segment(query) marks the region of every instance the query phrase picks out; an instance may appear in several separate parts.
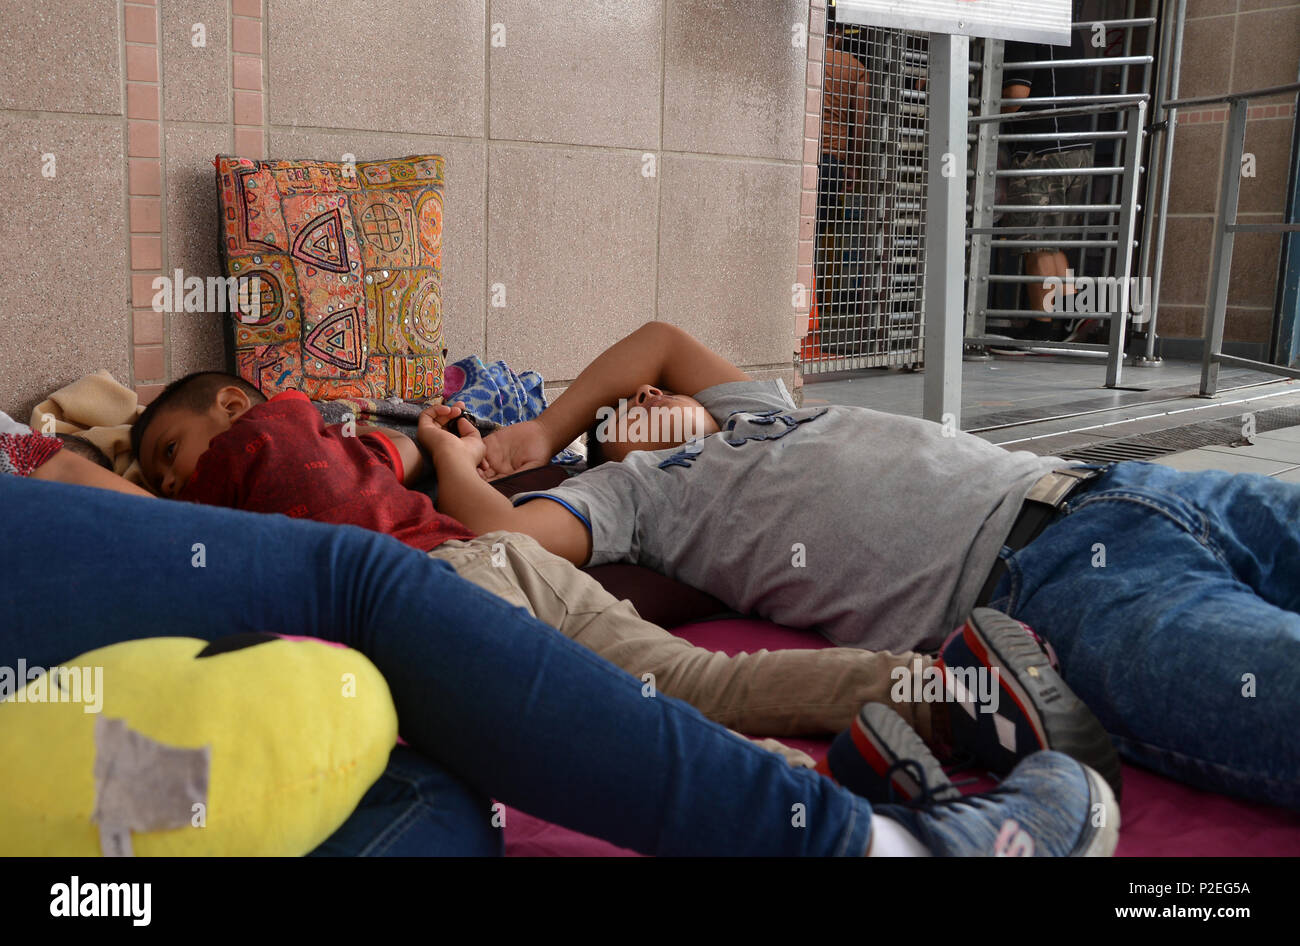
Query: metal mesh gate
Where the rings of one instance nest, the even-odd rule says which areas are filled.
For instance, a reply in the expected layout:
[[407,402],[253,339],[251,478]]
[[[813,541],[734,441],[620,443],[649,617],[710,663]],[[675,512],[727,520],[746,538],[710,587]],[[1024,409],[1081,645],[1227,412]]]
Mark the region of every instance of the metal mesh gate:
[[800,347],[800,364],[805,374],[883,366],[918,366],[922,359],[927,136],[926,78],[928,35],[880,28],[849,26],[838,31],[828,31],[823,89],[814,301],[807,334]]

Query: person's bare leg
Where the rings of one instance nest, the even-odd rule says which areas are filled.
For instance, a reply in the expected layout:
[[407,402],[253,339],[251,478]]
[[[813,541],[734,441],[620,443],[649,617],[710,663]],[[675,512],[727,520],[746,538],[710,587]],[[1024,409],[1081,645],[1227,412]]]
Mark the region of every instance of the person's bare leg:
[[[1064,284],[1069,274],[1069,264],[1064,252],[1058,250],[1052,251],[1034,251],[1025,255],[1024,269],[1026,275],[1041,277],[1041,281],[1027,283],[1028,308],[1034,311],[1051,312],[1055,308],[1049,298],[1054,288],[1046,285],[1047,280],[1054,278],[1061,280],[1062,286],[1053,297],[1059,299],[1062,294],[1074,294],[1074,285]],[[1038,321],[1050,321],[1045,318]]]

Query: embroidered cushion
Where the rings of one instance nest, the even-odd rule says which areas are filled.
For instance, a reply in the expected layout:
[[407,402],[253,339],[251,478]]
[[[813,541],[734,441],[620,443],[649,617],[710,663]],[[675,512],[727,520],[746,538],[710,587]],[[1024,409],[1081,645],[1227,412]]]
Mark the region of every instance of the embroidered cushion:
[[238,279],[238,300],[228,326],[235,371],[268,395],[295,388],[318,400],[346,397],[392,397],[430,401],[441,396],[444,357],[441,294],[444,163],[441,156],[426,155],[357,163],[250,159],[219,155],[216,161],[223,263],[227,277]]

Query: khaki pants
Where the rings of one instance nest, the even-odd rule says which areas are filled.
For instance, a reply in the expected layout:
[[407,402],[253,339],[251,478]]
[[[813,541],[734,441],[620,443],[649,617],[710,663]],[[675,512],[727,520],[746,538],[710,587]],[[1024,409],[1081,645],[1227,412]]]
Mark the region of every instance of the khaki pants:
[[[544,550],[533,538],[520,534],[494,531],[469,541],[448,541],[429,554],[450,563],[460,576],[518,606],[637,678],[652,674],[655,690],[692,704],[706,716],[727,727],[767,736],[824,735],[846,729],[862,705],[870,701],[890,704],[928,743],[932,736],[930,706],[919,702],[894,702],[890,696],[900,666],[910,675],[933,664],[933,659],[913,653],[873,652],[849,648],[743,653],[733,656],[700,648],[640,618],[631,603],[613,598],[597,581],[567,561]],[[791,759],[806,764],[806,754],[768,744]]]

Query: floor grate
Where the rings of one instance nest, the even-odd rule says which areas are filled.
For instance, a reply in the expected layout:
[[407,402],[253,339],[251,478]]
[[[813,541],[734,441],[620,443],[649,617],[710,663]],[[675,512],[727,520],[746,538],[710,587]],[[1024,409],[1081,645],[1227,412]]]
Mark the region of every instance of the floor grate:
[[[1113,440],[1099,442],[1059,453],[1063,458],[1088,462],[1109,462],[1129,460],[1149,460],[1167,455],[1209,446],[1223,446],[1242,441],[1245,421],[1240,415]],[[1300,425],[1300,407],[1281,407],[1254,413],[1256,432],[1265,432]]]

